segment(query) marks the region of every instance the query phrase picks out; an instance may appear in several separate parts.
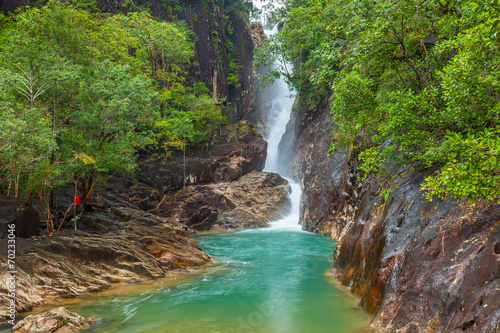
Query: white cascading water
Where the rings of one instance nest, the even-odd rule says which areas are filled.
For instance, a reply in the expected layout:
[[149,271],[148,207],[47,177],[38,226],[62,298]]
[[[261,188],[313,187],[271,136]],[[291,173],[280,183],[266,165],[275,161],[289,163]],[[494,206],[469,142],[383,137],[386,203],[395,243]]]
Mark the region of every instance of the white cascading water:
[[[280,142],[286,130],[286,126],[290,118],[290,114],[294,103],[294,99],[291,95],[291,91],[285,81],[281,77],[273,83],[272,87],[268,87],[272,93],[272,106],[268,115],[267,128],[267,135],[264,139],[268,142],[267,157],[264,171],[271,172],[275,172],[279,173],[281,170],[278,148]],[[265,31],[266,35],[270,36],[278,32],[278,25],[276,25],[272,31]],[[291,68],[291,65],[287,64],[287,68]]]
[[[272,89],[273,94],[272,99],[272,107],[268,116],[267,135],[265,138],[268,144],[267,155],[264,172],[274,172],[279,173],[282,169],[280,162],[279,149],[278,151],[279,144],[286,130],[286,126],[289,120],[294,101],[289,88],[285,81],[281,77],[274,82],[272,87],[266,89]],[[291,205],[289,213],[283,218],[271,223],[269,228],[265,230],[272,230],[283,229],[301,231],[299,223],[300,211],[301,186],[291,179],[287,178],[292,190],[290,194],[290,203]],[[278,23],[271,31],[265,31],[266,35],[269,36],[278,32]],[[291,68],[291,65],[287,64],[288,68]]]

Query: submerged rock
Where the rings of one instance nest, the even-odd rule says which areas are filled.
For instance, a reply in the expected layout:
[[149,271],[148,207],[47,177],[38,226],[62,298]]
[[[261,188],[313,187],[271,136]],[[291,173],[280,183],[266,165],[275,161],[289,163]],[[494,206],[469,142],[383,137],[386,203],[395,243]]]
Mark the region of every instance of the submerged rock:
[[93,317],[85,318],[76,313],[69,311],[63,307],[52,309],[36,315],[31,315],[18,322],[11,330],[15,333],[66,333],[75,332],[81,329],[86,328],[100,320],[98,317]]
[[268,222],[278,219],[286,213],[289,193],[291,189],[287,181],[275,173],[260,172],[254,171],[233,182],[229,182],[207,185],[189,186],[169,197],[165,204],[152,212],[185,224],[191,228],[199,231],[249,228],[266,227]]

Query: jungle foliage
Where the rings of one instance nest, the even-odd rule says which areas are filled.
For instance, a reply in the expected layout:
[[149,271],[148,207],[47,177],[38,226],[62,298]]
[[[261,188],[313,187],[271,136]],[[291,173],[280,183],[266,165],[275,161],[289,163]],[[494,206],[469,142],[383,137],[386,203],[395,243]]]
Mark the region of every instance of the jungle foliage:
[[[367,150],[360,155],[365,164],[361,168],[367,172],[375,171],[386,161],[390,160],[416,168],[429,170],[430,174],[423,186],[432,194],[445,198],[449,196],[467,198],[473,202],[479,198],[498,202],[500,188],[500,2],[496,0],[477,1],[449,0],[388,1],[346,0],[288,0],[281,10],[284,26],[283,30],[268,41],[256,60],[256,65],[266,65],[275,60],[294,64],[294,71],[277,69],[294,87],[303,105],[313,106],[327,96],[331,96],[332,121],[339,128],[334,136],[331,153],[340,147],[353,147],[359,138],[369,142]],[[268,74],[268,79],[277,76],[275,72]]]
[[72,183],[79,191],[84,200],[88,200],[96,181],[113,174],[134,171],[137,151],[147,147],[166,149],[183,148],[187,145],[196,145],[205,139],[212,128],[218,127],[223,119],[220,108],[210,96],[208,89],[201,82],[194,86],[186,81],[186,72],[194,58],[194,47],[191,34],[182,24],[157,20],[144,11],[125,14],[105,14],[76,2],[51,1],[39,8],[24,8],[12,16],[0,16],[0,187],[4,195],[39,197],[43,208],[47,210],[50,191],[64,184]]

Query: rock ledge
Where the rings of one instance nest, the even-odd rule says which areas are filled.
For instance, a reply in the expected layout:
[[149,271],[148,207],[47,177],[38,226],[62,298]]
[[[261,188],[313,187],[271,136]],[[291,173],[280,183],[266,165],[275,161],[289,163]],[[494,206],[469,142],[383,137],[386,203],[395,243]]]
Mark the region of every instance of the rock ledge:
[[52,309],[37,315],[31,315],[18,322],[13,328],[13,333],[65,333],[74,332],[94,324],[100,321],[100,318],[96,317],[91,317],[85,318],[76,313],[69,311],[63,307]]

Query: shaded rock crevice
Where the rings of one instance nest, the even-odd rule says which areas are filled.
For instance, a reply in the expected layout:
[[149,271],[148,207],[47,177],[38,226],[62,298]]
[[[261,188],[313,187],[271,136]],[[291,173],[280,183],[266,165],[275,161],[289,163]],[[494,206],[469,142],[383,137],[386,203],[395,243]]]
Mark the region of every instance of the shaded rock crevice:
[[15,237],[26,238],[36,235],[40,235],[40,215],[37,210],[26,203],[26,200],[20,198],[6,197],[0,196],[1,205],[0,206],[0,238],[3,239],[8,237],[9,231],[13,229],[13,234]]

